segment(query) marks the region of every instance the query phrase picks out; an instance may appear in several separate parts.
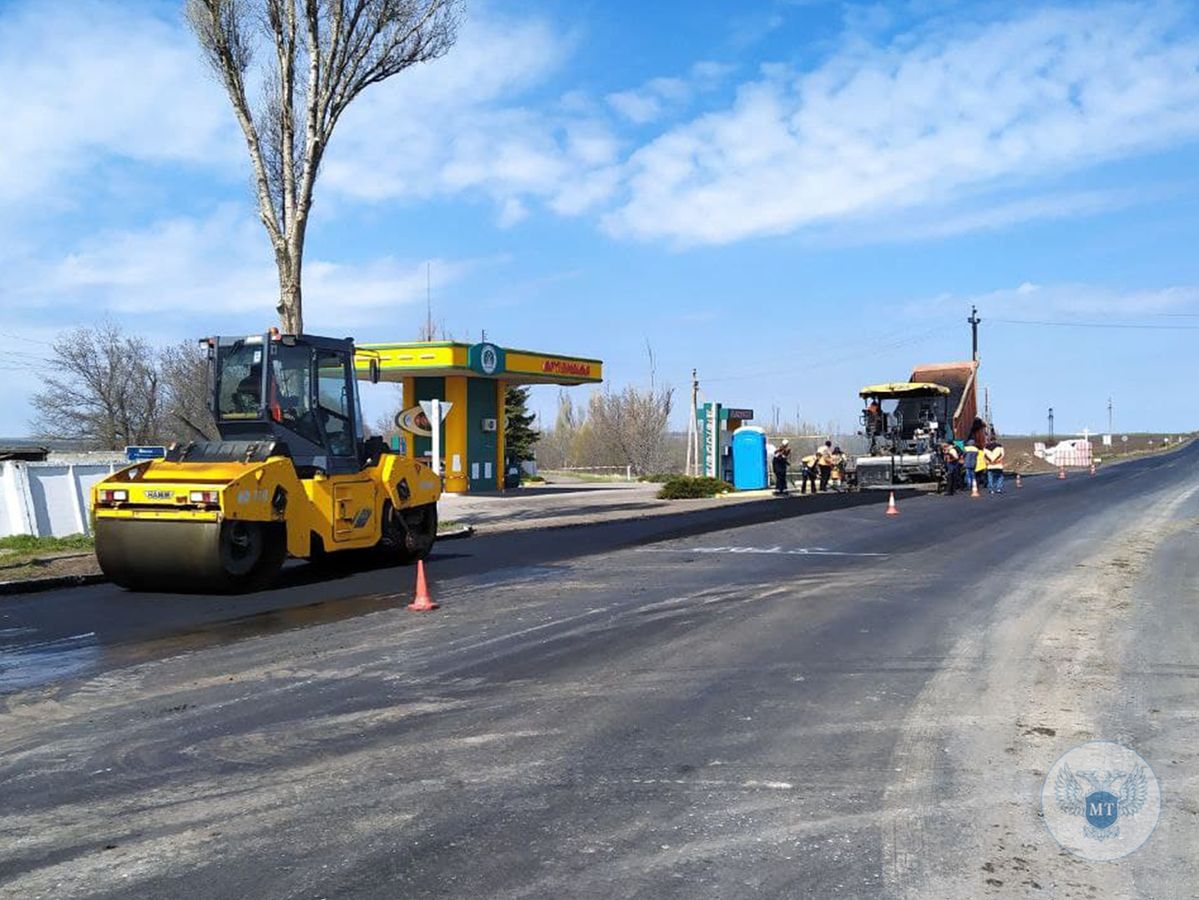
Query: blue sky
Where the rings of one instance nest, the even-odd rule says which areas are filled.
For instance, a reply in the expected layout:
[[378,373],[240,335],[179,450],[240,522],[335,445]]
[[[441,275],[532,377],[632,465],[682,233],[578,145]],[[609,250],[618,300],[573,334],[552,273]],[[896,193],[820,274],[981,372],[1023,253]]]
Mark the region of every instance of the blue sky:
[[[368,91],[341,122],[322,173],[306,255],[306,329],[374,341],[414,339],[424,317],[427,264],[436,318],[453,337],[604,358],[611,385],[647,381],[646,340],[652,344],[659,374],[685,396],[694,366],[707,398],[812,422],[853,426],[861,384],[904,378],[914,363],[968,358],[970,305],[982,314],[982,375],[1001,431],[1040,430],[1052,404],[1059,432],[1103,427],[1111,395],[1119,430],[1189,430],[1199,321],[1199,173],[1199,16],[1193,3],[1135,4],[757,2],[470,2],[458,45],[445,58]],[[24,434],[47,345],[61,329],[110,317],[160,343],[212,333],[260,331],[272,323],[276,274],[250,200],[248,162],[225,97],[204,70],[175,3],[127,0],[0,0],[0,331],[6,339],[0,434]],[[556,392],[538,388],[534,404],[551,417]],[[376,390],[367,405],[378,411],[391,398]]]

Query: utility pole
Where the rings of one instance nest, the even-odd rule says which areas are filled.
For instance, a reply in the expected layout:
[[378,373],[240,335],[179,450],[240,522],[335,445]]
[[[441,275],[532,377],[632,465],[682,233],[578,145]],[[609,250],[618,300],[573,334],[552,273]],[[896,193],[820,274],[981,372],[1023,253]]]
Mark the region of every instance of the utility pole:
[[978,336],[978,326],[982,320],[978,316],[976,307],[972,306],[971,316],[967,320],[971,326],[972,334],[972,359],[975,363],[979,361]]
[[1108,433],[1109,435],[1113,433],[1113,402],[1111,397],[1109,396],[1107,408],[1108,414]]
[[698,475],[698,457],[699,453],[697,420],[698,404],[698,395],[699,385],[697,375],[697,370],[693,368],[692,373],[692,382],[691,401],[688,422],[686,463],[685,470],[687,475]]
[[1048,412],[1048,437],[1051,441],[1054,437],[1054,411],[1053,407],[1049,407]]

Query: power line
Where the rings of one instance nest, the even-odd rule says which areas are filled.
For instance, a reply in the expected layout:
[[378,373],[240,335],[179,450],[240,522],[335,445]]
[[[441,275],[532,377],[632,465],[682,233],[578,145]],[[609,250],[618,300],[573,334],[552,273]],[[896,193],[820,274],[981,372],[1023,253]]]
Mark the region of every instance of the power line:
[[996,318],[989,320],[996,323],[1019,325],[1060,327],[1149,330],[1165,330],[1169,331],[1188,330],[1199,330],[1199,325],[1178,325],[1135,323],[1074,322],[1062,321],[1014,319],[1000,319]]
[[32,338],[12,332],[0,332],[0,337],[47,346],[53,346],[52,342]]
[[[825,365],[860,356],[864,352],[878,352],[897,349],[921,341],[934,334],[957,327],[952,324],[945,324],[910,335],[893,341],[881,343],[873,341],[866,341],[849,345],[845,352],[820,358],[803,360],[804,366]],[[793,366],[788,368],[714,377],[704,379],[705,383],[722,382],[770,377],[775,375],[794,374],[796,370]]]

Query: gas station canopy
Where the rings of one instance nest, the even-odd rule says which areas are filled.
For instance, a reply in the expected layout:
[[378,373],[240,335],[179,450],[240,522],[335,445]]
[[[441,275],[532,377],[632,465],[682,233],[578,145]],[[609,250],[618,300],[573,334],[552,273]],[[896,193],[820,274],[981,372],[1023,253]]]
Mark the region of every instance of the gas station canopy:
[[[602,362],[595,359],[549,354],[504,347],[485,342],[476,344],[444,341],[357,344],[355,366],[358,379],[374,380],[373,366],[380,381],[401,383],[404,409],[397,418],[393,446],[403,456],[428,460],[445,479],[445,490],[452,492],[503,490],[504,474],[510,466],[505,447],[506,392],[511,385],[551,384],[565,386],[602,383]],[[429,413],[424,403],[439,400],[445,415],[441,423],[428,424]]]
[[547,384],[568,385],[602,383],[602,361],[594,359],[552,354],[502,347],[489,343],[470,344],[444,341],[437,342],[375,343],[359,344],[356,365],[361,378],[368,371],[371,357],[379,360],[380,380],[396,382],[413,377],[464,377],[502,380],[510,384]]

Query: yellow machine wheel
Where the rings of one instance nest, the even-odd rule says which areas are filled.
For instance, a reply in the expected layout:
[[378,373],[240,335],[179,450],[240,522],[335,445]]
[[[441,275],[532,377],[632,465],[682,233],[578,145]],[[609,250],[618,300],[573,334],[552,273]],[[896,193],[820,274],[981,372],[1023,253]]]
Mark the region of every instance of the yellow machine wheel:
[[262,589],[276,577],[286,557],[285,532],[280,524],[228,520],[222,523],[211,522],[161,521],[101,518],[96,521],[95,547],[101,570],[115,583],[134,591],[211,592],[242,592]]

